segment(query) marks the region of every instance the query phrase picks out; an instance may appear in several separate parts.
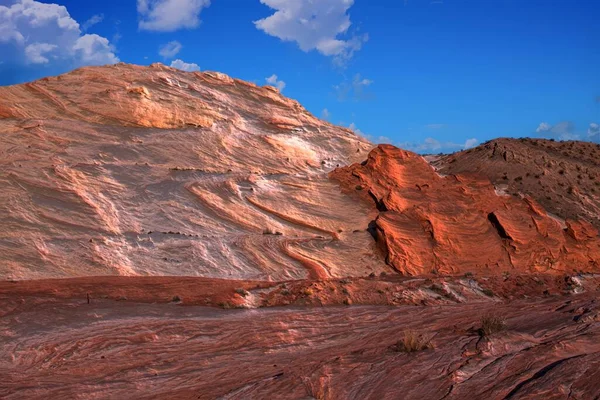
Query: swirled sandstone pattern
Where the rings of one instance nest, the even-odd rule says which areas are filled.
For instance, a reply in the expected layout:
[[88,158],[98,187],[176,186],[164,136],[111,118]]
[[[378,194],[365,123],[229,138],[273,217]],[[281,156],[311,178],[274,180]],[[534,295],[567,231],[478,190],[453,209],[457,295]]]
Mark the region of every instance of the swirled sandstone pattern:
[[[0,332],[4,339],[0,343],[0,365],[0,397],[7,400],[60,398],[91,399],[135,398],[208,399],[528,399],[539,398],[566,399],[592,399],[600,395],[600,311],[594,296],[584,295],[573,299],[557,298],[520,300],[510,304],[474,303],[443,307],[404,306],[400,307],[353,307],[253,310],[221,310],[195,306],[120,303],[104,300],[88,305],[83,302],[33,297],[23,300],[0,298]],[[414,329],[432,336],[433,349],[407,354],[394,351],[394,346],[406,329]],[[482,318],[492,312],[506,319],[506,331],[483,338],[477,334]]]
[[[600,313],[596,297],[600,288],[597,230],[586,221],[554,218],[530,197],[508,196],[483,175],[439,175],[422,157],[391,146],[379,146],[366,157],[372,145],[349,130],[319,120],[271,87],[261,87],[217,73],[186,73],[160,65],[145,67],[122,65],[88,68],[22,85],[0,88],[0,399],[99,399],[144,398],[195,399],[507,399],[530,398],[591,399],[600,397]],[[402,353],[401,340],[412,331],[430,344],[415,353]],[[503,321],[497,332],[484,333],[485,320]],[[583,192],[581,198],[593,199],[593,191]]]
[[366,228],[371,217],[326,177],[332,168],[362,159],[371,145],[347,129],[336,127],[311,115],[297,102],[283,96],[273,87],[261,87],[214,72],[187,73],[161,65],[142,67],[122,64],[114,66],[83,68],[64,75],[0,89],[0,267],[0,277],[18,279],[110,275],[152,275],[199,276],[215,278],[277,280],[362,275],[390,270],[376,252]]

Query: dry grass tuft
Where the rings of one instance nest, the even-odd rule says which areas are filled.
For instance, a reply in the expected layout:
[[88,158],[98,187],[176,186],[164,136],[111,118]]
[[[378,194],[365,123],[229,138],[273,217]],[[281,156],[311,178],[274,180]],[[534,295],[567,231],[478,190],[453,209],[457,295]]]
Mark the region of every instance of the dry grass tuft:
[[408,353],[426,350],[434,348],[431,339],[431,337],[420,334],[415,331],[410,330],[404,332],[403,338],[398,341],[393,347],[395,351],[400,352],[404,352]]
[[502,317],[497,315],[491,314],[487,314],[489,315],[484,315],[481,319],[481,327],[479,331],[480,336],[484,337],[488,337],[494,334],[506,330],[506,320]]

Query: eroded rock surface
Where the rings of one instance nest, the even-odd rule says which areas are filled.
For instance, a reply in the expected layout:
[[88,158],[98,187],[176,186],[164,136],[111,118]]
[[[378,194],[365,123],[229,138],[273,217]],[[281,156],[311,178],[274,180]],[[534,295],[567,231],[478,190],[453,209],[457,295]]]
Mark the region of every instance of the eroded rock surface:
[[[260,87],[217,73],[186,73],[157,64],[150,68],[122,65],[80,69],[68,74],[0,90],[0,398],[327,399],[506,399],[529,398],[590,399],[600,397],[598,231],[586,219],[560,212],[565,202],[550,202],[552,215],[543,210],[536,191],[527,196],[508,196],[515,186],[492,185],[485,174],[512,159],[509,152],[493,153],[494,165],[475,174],[440,176],[422,157],[390,146],[380,146],[367,155],[372,145],[348,130],[321,121],[271,87]],[[419,352],[401,353],[399,341],[410,332],[429,341]],[[593,186],[579,185],[570,194],[579,196],[589,217],[595,211]],[[592,180],[592,159],[585,159],[587,171],[578,160],[573,169]],[[502,321],[499,331],[483,335],[485,320]],[[449,165],[462,165],[459,157]]]
[[472,149],[440,157],[434,157],[433,164],[444,174],[473,174],[482,175],[491,180],[498,189],[512,195],[524,194],[532,197],[551,213],[562,219],[585,219],[600,230],[600,145],[581,141],[559,141],[526,138],[520,139],[501,138],[490,141]]
[[353,191],[371,203],[373,209],[377,209],[379,214],[372,224],[372,232],[387,254],[387,262],[402,274],[417,275],[432,273],[452,274],[470,272],[498,273],[511,271],[557,273],[578,271],[597,272],[600,264],[600,243],[597,230],[585,220],[567,220],[564,228],[532,198],[506,196],[499,193],[487,178],[480,176],[440,175],[419,155],[387,145],[380,145],[370,153],[365,162],[336,170],[330,175],[341,182],[347,192]]
[[[600,329],[598,304],[594,296],[584,295],[573,299],[555,298],[517,301],[506,305],[490,302],[441,307],[412,306],[392,307],[349,307],[254,310],[220,310],[194,306],[182,307],[175,304],[141,304],[99,299],[89,306],[82,301],[41,298],[13,299],[0,298],[0,329],[3,339],[0,343],[0,361],[0,397],[7,399],[87,398],[260,399],[522,399],[527,398],[592,399],[600,395]],[[407,329],[431,337],[433,349],[408,354],[393,350]],[[505,319],[505,329],[486,338],[477,333],[488,314]]]
[[129,65],[84,68],[56,77],[47,78],[28,84],[0,88],[0,266],[0,277],[18,279],[110,275],[169,275],[240,279],[278,280],[360,275],[390,270],[375,252],[367,228],[370,217],[363,207],[342,194],[326,175],[332,168],[362,159],[372,145],[348,130],[317,119],[295,101],[284,97],[274,88],[256,86],[215,72],[187,73],[159,65],[148,68]]

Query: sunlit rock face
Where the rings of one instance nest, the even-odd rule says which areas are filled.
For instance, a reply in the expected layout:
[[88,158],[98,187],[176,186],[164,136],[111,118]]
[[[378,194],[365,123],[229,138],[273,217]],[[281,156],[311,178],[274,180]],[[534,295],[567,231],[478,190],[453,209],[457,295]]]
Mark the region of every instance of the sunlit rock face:
[[352,132],[315,118],[297,102],[283,96],[273,87],[261,87],[214,72],[186,73],[161,65],[146,67],[123,65],[83,68],[64,75],[0,89],[0,277],[16,279],[105,275],[183,275],[235,279],[275,280],[360,275],[391,270],[377,253],[366,227],[372,218],[362,205],[340,192],[337,184],[328,180],[327,173],[335,167],[362,160],[372,145]]
[[[535,196],[508,196],[498,185],[493,186],[483,173],[441,177],[421,156],[389,146],[380,146],[370,153],[372,145],[349,130],[315,118],[297,102],[282,96],[274,87],[261,87],[214,72],[187,73],[158,64],[146,67],[123,65],[83,68],[64,75],[0,89],[0,185],[0,276],[14,279],[108,275],[200,276],[210,278],[266,280],[317,279],[397,271],[407,275],[472,272],[497,273],[515,269],[522,272],[596,271],[599,251],[596,229],[582,219],[557,219],[548,215]],[[453,172],[462,161],[488,153],[475,149],[470,153],[437,160],[437,167]],[[523,158],[495,145],[490,156],[499,163]],[[590,190],[572,190],[573,196],[589,196]],[[359,201],[353,191],[368,202]]]
[[387,145],[380,145],[370,153],[365,162],[336,170],[331,175],[340,182],[347,192],[354,191],[380,213],[371,226],[373,234],[387,254],[387,262],[401,273],[411,275],[434,273],[451,274],[470,272],[496,273],[507,272],[534,272],[553,273],[597,271],[600,260],[600,243],[597,230],[585,221],[566,220],[565,225],[550,216],[533,198],[509,196],[499,193],[486,177],[473,175],[465,176],[458,175],[440,176],[422,156]]
[[588,221],[598,229],[600,228],[600,144],[581,141],[560,141],[525,138],[517,139],[501,138],[490,141],[472,149],[439,157],[432,157],[432,163],[442,174],[477,174],[485,176],[497,187],[508,194],[517,195],[527,195],[533,198],[552,214],[561,219],[583,219]]
[[[568,213],[566,206],[581,204],[586,218],[594,214],[593,159],[558,156],[550,143],[540,152],[519,152],[508,142],[450,156],[425,158],[389,145],[374,146],[347,130],[318,119],[271,87],[261,87],[217,73],[186,73],[160,65],[144,67],[122,65],[79,69],[68,74],[0,90],[0,398],[142,398],[205,399],[388,399],[597,398],[600,391],[600,311],[596,297],[600,286],[597,222]],[[538,155],[548,168],[543,185],[568,183],[570,178],[586,173],[590,182],[571,188],[568,200],[554,191],[546,204],[540,200],[541,193],[519,183],[539,173],[525,162],[529,154]],[[500,186],[495,175],[509,165],[530,175]],[[402,340],[412,334],[429,342],[412,353],[403,353]],[[497,331],[485,333],[484,324],[499,320]]]

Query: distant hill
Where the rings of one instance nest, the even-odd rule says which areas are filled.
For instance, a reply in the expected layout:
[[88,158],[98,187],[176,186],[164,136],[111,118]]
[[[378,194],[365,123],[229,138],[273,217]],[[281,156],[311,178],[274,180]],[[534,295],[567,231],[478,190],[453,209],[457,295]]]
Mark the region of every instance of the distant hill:
[[532,197],[551,213],[561,218],[584,219],[593,224],[596,228],[600,228],[600,145],[581,141],[569,141],[563,142],[541,139],[511,139],[503,138],[490,141],[475,148],[442,157],[433,163],[442,174],[454,174],[475,173],[487,177],[498,187],[513,195],[525,194]]

